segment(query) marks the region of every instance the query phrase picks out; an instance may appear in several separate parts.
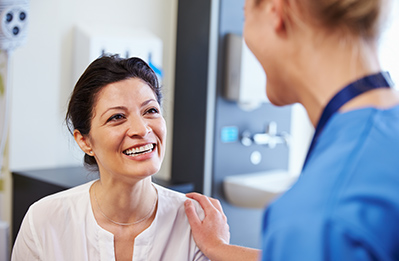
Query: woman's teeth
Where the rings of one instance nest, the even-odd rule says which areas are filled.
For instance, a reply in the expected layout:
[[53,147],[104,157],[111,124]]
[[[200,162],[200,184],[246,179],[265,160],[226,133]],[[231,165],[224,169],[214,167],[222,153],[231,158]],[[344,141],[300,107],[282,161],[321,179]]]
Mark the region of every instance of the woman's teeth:
[[154,145],[152,144],[147,144],[147,145],[139,147],[126,150],[123,153],[129,156],[136,156],[148,153],[152,151],[154,147]]

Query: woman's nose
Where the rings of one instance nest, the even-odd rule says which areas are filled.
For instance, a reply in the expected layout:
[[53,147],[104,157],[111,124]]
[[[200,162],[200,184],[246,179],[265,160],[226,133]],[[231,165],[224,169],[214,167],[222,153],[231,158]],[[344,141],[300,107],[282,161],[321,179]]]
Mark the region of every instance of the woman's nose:
[[140,137],[144,137],[149,133],[150,133],[152,129],[151,128],[145,120],[141,118],[137,118],[137,119],[132,120],[129,122],[130,126],[129,124],[128,136],[132,137],[136,136]]

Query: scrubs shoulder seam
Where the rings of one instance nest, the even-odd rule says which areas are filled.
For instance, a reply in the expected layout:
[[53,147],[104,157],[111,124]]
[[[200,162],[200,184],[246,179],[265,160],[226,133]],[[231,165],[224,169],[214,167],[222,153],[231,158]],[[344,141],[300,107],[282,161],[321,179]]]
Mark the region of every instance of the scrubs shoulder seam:
[[[366,121],[367,122],[364,126],[364,128],[359,136],[357,143],[352,152],[350,156],[342,166],[340,171],[339,178],[336,180],[331,193],[327,201],[326,213],[325,211],[323,219],[327,222],[332,222],[338,218],[334,215],[335,209],[339,206],[339,202],[341,199],[342,193],[347,190],[347,185],[352,177],[352,175],[357,166],[363,150],[365,143],[363,142],[369,134],[373,127],[374,119],[378,112],[377,110],[372,110]],[[324,247],[325,250],[329,248],[327,243]],[[324,242],[328,242],[328,238],[324,238]],[[347,175],[343,175],[343,173],[348,173]]]
[[[362,155],[364,147],[366,143],[364,142],[369,135],[373,127],[374,118],[377,112],[375,111],[368,116],[367,122],[364,126],[364,128],[361,132],[355,146],[354,147],[350,156],[346,160],[344,164],[342,165],[341,170],[339,175],[339,179],[337,179],[333,187],[332,192],[328,201],[332,204],[327,204],[330,206],[334,206],[330,208],[331,213],[337,202],[341,199],[340,194],[347,189],[347,184],[352,177],[352,175]],[[343,173],[348,173],[347,175],[343,175]]]

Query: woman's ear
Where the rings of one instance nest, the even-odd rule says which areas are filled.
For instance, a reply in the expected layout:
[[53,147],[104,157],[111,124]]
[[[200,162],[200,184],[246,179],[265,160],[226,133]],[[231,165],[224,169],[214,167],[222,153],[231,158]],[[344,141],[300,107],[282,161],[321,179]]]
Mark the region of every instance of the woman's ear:
[[94,154],[91,147],[88,137],[81,134],[80,131],[79,131],[75,129],[73,133],[74,138],[77,143],[82,150],[82,151],[91,156],[94,156]]

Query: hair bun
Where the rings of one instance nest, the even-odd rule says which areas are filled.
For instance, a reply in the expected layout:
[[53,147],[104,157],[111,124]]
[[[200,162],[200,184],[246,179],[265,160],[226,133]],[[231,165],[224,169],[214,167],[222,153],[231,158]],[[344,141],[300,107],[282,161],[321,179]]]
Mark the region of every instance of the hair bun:
[[331,29],[345,30],[355,35],[356,35],[372,39],[378,37],[380,32],[383,9],[384,4],[386,4],[387,0],[304,0],[306,1],[301,0],[298,4],[309,10],[309,14],[317,19],[319,23]]

